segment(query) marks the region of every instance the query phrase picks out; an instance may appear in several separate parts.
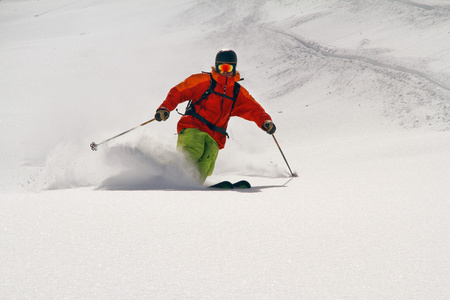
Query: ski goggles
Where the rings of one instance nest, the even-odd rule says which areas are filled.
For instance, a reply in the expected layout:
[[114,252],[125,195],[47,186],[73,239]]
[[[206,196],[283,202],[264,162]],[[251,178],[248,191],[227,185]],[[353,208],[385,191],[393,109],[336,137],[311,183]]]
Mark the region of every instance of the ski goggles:
[[233,72],[234,68],[234,66],[230,64],[219,64],[217,67],[220,73],[228,73]]

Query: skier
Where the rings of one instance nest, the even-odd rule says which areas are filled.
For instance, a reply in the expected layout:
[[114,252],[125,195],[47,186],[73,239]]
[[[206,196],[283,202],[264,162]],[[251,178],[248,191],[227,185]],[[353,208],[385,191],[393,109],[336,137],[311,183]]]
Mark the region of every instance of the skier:
[[177,147],[183,150],[192,161],[196,163],[200,176],[201,184],[212,174],[219,150],[224,148],[228,135],[226,130],[230,116],[238,116],[255,123],[269,134],[273,134],[276,128],[271,118],[249,93],[245,88],[239,85],[240,75],[236,69],[237,61],[237,54],[232,50],[225,49],[218,52],[211,73],[202,73],[192,75],[171,89],[166,98],[156,111],[155,118],[159,122],[168,120],[171,111],[175,109],[180,103],[190,100],[185,113],[180,119],[177,126],[178,138]]

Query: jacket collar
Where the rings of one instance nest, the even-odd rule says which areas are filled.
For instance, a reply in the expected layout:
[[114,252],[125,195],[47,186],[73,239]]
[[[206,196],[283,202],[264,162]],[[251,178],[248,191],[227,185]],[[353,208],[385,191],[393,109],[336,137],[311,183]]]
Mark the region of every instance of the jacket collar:
[[237,70],[235,76],[231,77],[228,77],[222,76],[213,68],[211,72],[214,79],[215,80],[220,84],[223,85],[227,84],[227,86],[231,85],[240,80],[240,74]]

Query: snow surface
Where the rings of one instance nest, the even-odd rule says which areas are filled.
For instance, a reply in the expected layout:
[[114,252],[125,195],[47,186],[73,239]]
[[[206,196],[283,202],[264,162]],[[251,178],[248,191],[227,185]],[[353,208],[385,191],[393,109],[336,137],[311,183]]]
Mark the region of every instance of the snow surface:
[[[0,5],[0,166],[0,299],[450,299],[450,8],[450,0],[381,1],[317,0],[185,1],[51,0],[1,0]],[[220,153],[215,172],[207,181],[248,179],[255,188],[235,192],[208,190],[194,183],[195,172],[175,150],[176,111],[166,123],[150,123],[91,151],[88,146],[92,141],[99,142],[151,119],[170,88],[192,73],[209,70],[218,49],[231,48],[237,51],[243,84],[266,109],[277,125],[276,138],[298,178],[290,178],[286,164],[272,138],[253,124],[237,118],[231,120],[227,145]]]

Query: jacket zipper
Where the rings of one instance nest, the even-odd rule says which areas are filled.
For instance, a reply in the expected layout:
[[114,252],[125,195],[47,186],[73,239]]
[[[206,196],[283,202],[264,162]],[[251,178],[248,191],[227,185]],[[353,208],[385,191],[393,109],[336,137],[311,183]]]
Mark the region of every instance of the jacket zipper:
[[221,120],[223,112],[223,106],[226,94],[227,85],[228,77],[226,77],[226,79],[224,87],[224,91],[223,95],[225,96],[222,97],[221,104],[221,111],[220,115],[218,119],[214,124],[214,125],[218,125],[216,124]]

